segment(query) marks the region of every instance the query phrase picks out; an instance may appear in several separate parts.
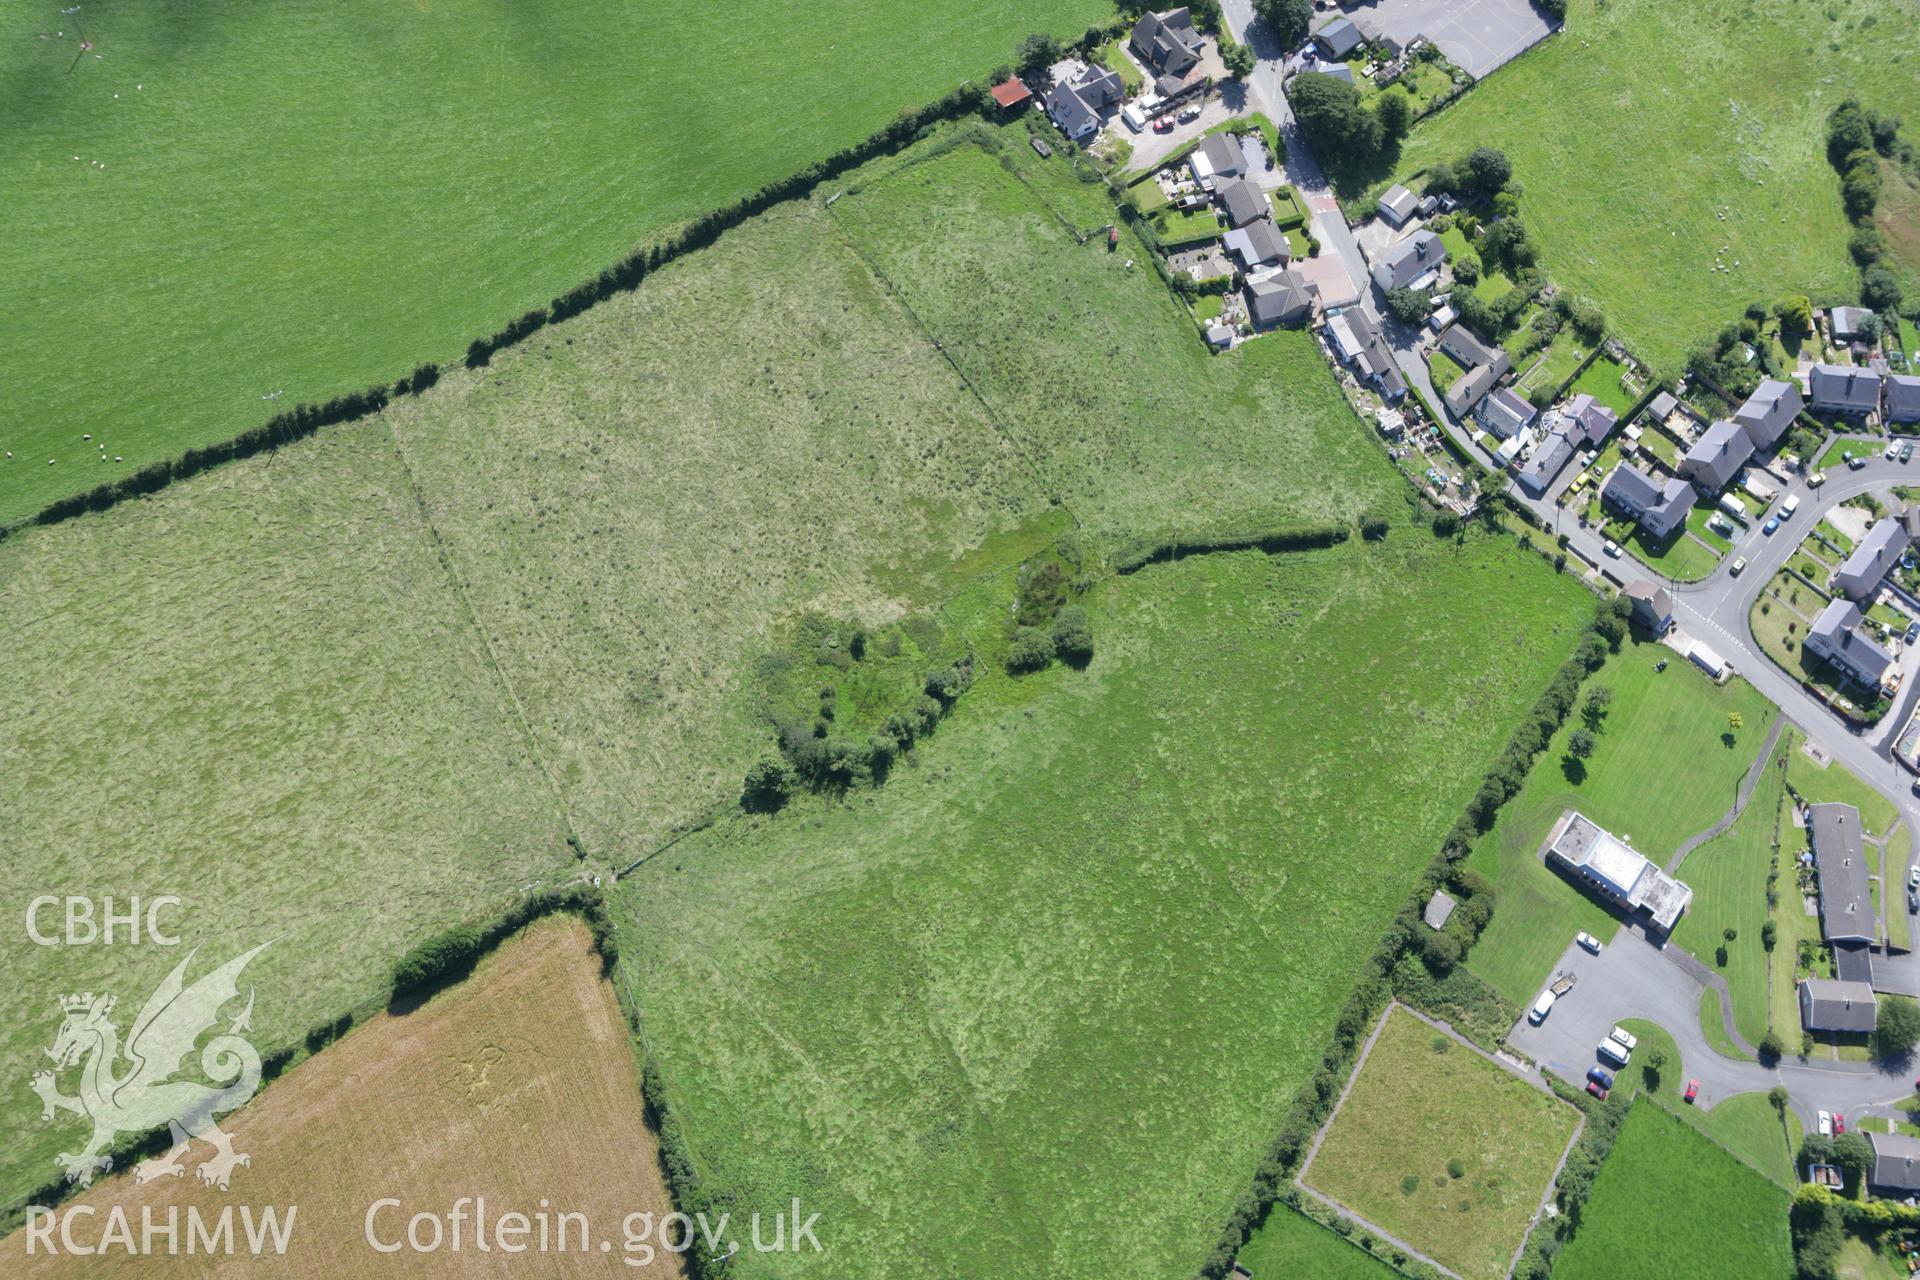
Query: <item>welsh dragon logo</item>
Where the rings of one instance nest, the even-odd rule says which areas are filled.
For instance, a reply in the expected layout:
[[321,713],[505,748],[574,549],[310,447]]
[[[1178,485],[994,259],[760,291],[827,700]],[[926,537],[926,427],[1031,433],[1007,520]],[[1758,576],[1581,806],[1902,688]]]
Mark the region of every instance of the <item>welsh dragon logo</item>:
[[[168,1127],[173,1142],[166,1152],[135,1166],[136,1183],[184,1175],[182,1159],[196,1138],[215,1150],[195,1170],[199,1181],[226,1190],[236,1167],[250,1164],[215,1120],[245,1103],[259,1087],[262,1063],[256,1049],[238,1033],[249,1030],[254,998],[250,987],[245,1007],[200,1049],[199,1066],[212,1085],[175,1077],[203,1034],[218,1023],[221,1009],[239,996],[238,978],[246,966],[269,942],[239,955],[188,986],[182,982],[193,952],[180,962],[152,994],[130,1028],[124,1046],[110,1016],[116,1003],[112,995],[76,994],[59,998],[64,1020],[48,1054],[56,1067],[35,1073],[31,1086],[44,1103],[42,1121],[53,1121],[58,1111],[69,1111],[92,1119],[92,1138],[78,1155],[62,1152],[57,1158],[68,1180],[84,1187],[113,1164],[105,1152],[117,1135]],[[56,1076],[79,1064],[79,1096],[61,1094]]]

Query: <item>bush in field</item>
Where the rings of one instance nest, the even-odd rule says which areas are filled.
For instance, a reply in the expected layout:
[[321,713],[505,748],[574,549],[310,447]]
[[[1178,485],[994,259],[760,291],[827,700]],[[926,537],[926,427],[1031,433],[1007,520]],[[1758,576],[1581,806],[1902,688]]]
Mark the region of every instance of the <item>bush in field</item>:
[[1094,644],[1085,610],[1078,606],[1070,605],[1062,608],[1056,616],[1050,629],[1054,655],[1071,667],[1084,668],[1093,656]]
[[1054,643],[1049,633],[1033,627],[1022,627],[1016,633],[1009,651],[1006,664],[1009,673],[1020,674],[1041,670],[1050,664],[1055,656]]
[[794,782],[793,769],[783,760],[769,756],[752,766],[746,776],[741,801],[743,807],[752,812],[772,812],[782,807],[790,797]]
[[485,949],[486,941],[481,931],[471,926],[461,925],[447,930],[421,943],[405,954],[395,966],[393,977],[393,990],[396,995],[408,995],[430,989],[469,973]]

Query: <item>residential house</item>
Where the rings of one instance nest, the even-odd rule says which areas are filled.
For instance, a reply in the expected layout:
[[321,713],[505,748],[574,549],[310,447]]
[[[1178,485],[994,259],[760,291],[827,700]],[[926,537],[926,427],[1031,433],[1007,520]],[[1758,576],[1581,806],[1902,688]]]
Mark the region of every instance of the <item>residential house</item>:
[[1192,153],[1188,161],[1196,180],[1211,190],[1215,180],[1237,177],[1247,172],[1247,162],[1237,137],[1231,133],[1220,132],[1208,135]]
[[1574,442],[1562,431],[1554,431],[1539,445],[1517,476],[1518,483],[1529,496],[1539,498],[1545,495],[1560,472],[1573,457],[1575,450]]
[[1618,421],[1617,413],[1609,407],[1601,404],[1590,394],[1582,393],[1573,397],[1561,410],[1569,438],[1579,447],[1597,447],[1604,442]]
[[1800,981],[1798,993],[1803,1026],[1806,1031],[1834,1033],[1871,1033],[1874,1029],[1878,1001],[1869,983],[1819,978],[1808,978]]
[[1906,424],[1920,421],[1920,376],[1895,374],[1885,377],[1885,417],[1888,422]]
[[1808,652],[1831,663],[1847,675],[1869,688],[1876,688],[1895,664],[1894,656],[1859,629],[1863,616],[1858,606],[1845,599],[1834,599],[1823,609],[1807,632],[1805,646]]
[[1124,88],[1117,74],[1103,67],[1089,66],[1071,77],[1060,80],[1044,99],[1048,115],[1068,138],[1082,140],[1101,127],[1101,113],[1124,98]]
[[1405,394],[1406,385],[1378,328],[1363,308],[1351,307],[1342,311],[1329,322],[1329,335],[1344,361],[1352,365],[1359,376],[1382,393],[1390,401],[1397,401]]
[[1437,235],[1423,228],[1391,247],[1374,263],[1372,275],[1375,284],[1383,290],[1407,287],[1435,270],[1447,260],[1447,252]]
[[1464,421],[1470,412],[1495,385],[1498,375],[1493,364],[1475,366],[1456,381],[1443,398],[1448,411],[1457,419]]
[[1678,477],[1670,478],[1663,484],[1631,464],[1622,462],[1615,466],[1602,487],[1601,496],[1604,504],[1634,520],[1647,535],[1656,542],[1664,541],[1682,527],[1695,498],[1693,487],[1685,480]]
[[1281,271],[1245,285],[1244,292],[1250,318],[1257,327],[1265,328],[1305,320],[1311,312],[1315,295],[1314,286],[1295,271]]
[[1496,380],[1510,370],[1511,362],[1507,352],[1502,348],[1489,346],[1464,326],[1455,324],[1443,332],[1437,344],[1438,348],[1456,360],[1463,368],[1471,370],[1483,365],[1492,366]]
[[1819,908],[1823,936],[1827,942],[1875,943],[1878,939],[1877,911],[1871,893],[1859,814],[1854,806],[1836,803],[1808,805],[1807,822],[1819,885]]
[[1866,1179],[1869,1192],[1899,1201],[1920,1194],[1920,1140],[1903,1133],[1883,1133],[1872,1130],[1864,1130],[1873,1155],[1873,1162]]
[[1364,37],[1356,25],[1344,15],[1328,23],[1312,36],[1313,43],[1317,46],[1323,56],[1337,62],[1343,60],[1364,43]]
[[1549,834],[1546,861],[1594,891],[1628,915],[1644,917],[1648,924],[1662,933],[1670,933],[1692,898],[1692,890],[1577,811],[1565,809]]
[[1849,345],[1857,338],[1873,313],[1866,308],[1849,306],[1835,306],[1829,310],[1829,325],[1832,337],[1836,344]]
[[1638,580],[1623,589],[1621,595],[1630,601],[1633,622],[1657,636],[1663,636],[1672,627],[1674,619],[1672,599],[1667,589],[1645,580]]
[[1705,497],[1715,494],[1727,487],[1752,457],[1754,446],[1746,431],[1732,420],[1723,419],[1712,424],[1695,442],[1682,459],[1678,469]]
[[1162,12],[1145,14],[1135,24],[1130,37],[1130,47],[1141,62],[1164,75],[1185,76],[1198,62],[1204,47],[1204,41],[1193,25],[1189,8],[1182,7]]
[[1316,72],[1350,85],[1356,85],[1356,81],[1351,67],[1341,62],[1334,62],[1321,65],[1315,68]]
[[1226,215],[1230,227],[1239,228],[1260,218],[1271,216],[1271,208],[1263,191],[1254,183],[1243,177],[1215,185],[1215,192]]
[[1865,417],[1877,411],[1880,403],[1881,377],[1873,371],[1857,367],[1817,364],[1812,367],[1808,377],[1811,406],[1815,412]]
[[1484,398],[1475,411],[1475,417],[1486,430],[1502,440],[1513,440],[1531,426],[1538,415],[1532,404],[1509,388],[1501,387],[1496,389]]
[[[1618,421],[1614,411],[1600,404],[1590,395],[1584,393],[1575,397],[1550,417],[1551,429],[1517,477],[1519,483],[1530,496],[1543,497],[1554,479],[1579,449],[1598,448]],[[1482,404],[1482,414],[1493,397]]]
[[1789,381],[1766,379],[1735,412],[1733,420],[1745,430],[1755,452],[1769,450],[1776,446],[1804,406],[1804,401],[1797,386]]
[[1859,542],[1834,575],[1832,585],[1836,591],[1855,601],[1868,602],[1883,581],[1912,543],[1902,522],[1892,517],[1884,517],[1876,522]]
[[1291,256],[1287,241],[1270,217],[1262,217],[1227,232],[1223,239],[1226,250],[1240,261],[1243,270],[1250,272],[1271,264],[1286,265]]

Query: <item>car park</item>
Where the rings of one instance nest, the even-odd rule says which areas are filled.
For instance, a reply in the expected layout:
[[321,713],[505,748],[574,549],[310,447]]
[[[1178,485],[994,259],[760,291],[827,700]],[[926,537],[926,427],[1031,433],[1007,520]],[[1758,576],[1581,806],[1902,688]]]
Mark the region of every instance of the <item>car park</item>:
[[[1592,935],[1584,931],[1577,933],[1576,941],[1578,945],[1592,954],[1598,955],[1602,949],[1602,943]],[[1920,868],[1916,868],[1916,872],[1920,872]]]
[[1690,1104],[1695,1103],[1700,1087],[1698,1079],[1689,1079],[1683,1095],[1684,1101]]
[[1833,1129],[1832,1116],[1826,1110],[1818,1110],[1817,1115],[1817,1130],[1820,1135],[1829,1137],[1833,1136]]
[[1609,1033],[1609,1038],[1629,1050],[1637,1048],[1637,1037],[1627,1032],[1621,1026],[1615,1025]]
[[1543,992],[1530,1009],[1528,1015],[1529,1022],[1537,1026],[1543,1022],[1552,1008],[1556,998],[1553,992],[1549,990]]
[[1770,536],[1777,531],[1781,524],[1781,518],[1777,515],[1769,518],[1762,526],[1763,534]]
[[1590,1082],[1598,1084],[1602,1089],[1611,1089],[1614,1084],[1614,1078],[1612,1074],[1601,1067],[1596,1065],[1590,1068],[1587,1073],[1587,1078]]
[[1603,1061],[1611,1062],[1618,1067],[1624,1067],[1628,1064],[1631,1052],[1629,1048],[1609,1038],[1601,1041],[1596,1048],[1597,1056]]

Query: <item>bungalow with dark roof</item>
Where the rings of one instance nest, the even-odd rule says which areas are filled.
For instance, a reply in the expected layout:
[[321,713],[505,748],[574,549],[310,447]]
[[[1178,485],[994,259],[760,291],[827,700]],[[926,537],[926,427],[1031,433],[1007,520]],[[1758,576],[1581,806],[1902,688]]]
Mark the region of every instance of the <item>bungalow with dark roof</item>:
[[1815,1032],[1840,1033],[1873,1032],[1875,1025],[1877,999],[1870,984],[1833,979],[1807,978],[1799,983],[1799,1004],[1804,1029]]
[[1444,928],[1456,906],[1456,900],[1443,890],[1436,889],[1423,910],[1423,921],[1429,928],[1437,931]]
[[1456,323],[1442,332],[1437,347],[1454,359],[1464,368],[1470,370],[1482,365],[1493,365],[1495,378],[1505,374],[1511,367],[1510,357],[1503,348],[1489,346],[1464,326]]
[[1503,440],[1510,440],[1532,425],[1538,414],[1532,404],[1509,388],[1502,387],[1496,389],[1483,399],[1475,412],[1475,417],[1488,432]]
[[1788,430],[1793,420],[1804,407],[1804,402],[1797,385],[1787,381],[1767,379],[1751,394],[1735,412],[1733,419],[1746,431],[1754,451],[1759,452],[1773,448]]
[[1343,16],[1335,18],[1311,36],[1314,43],[1326,58],[1336,61],[1343,60],[1364,42],[1364,37],[1356,25],[1348,18]]
[[1705,497],[1717,494],[1729,485],[1742,467],[1751,459],[1754,447],[1745,430],[1733,421],[1723,419],[1712,424],[1695,442],[1682,459],[1678,469]]
[[1903,1133],[1883,1133],[1866,1129],[1865,1134],[1873,1155],[1873,1161],[1866,1180],[1871,1193],[1894,1199],[1905,1199],[1920,1193],[1920,1140]]
[[1247,160],[1238,140],[1232,133],[1221,132],[1208,135],[1190,156],[1189,163],[1197,181],[1206,185],[1225,178],[1237,177],[1246,171]]
[[1818,879],[1820,917],[1823,936],[1827,942],[1877,942],[1879,933],[1877,914],[1871,894],[1859,815],[1856,807],[1835,802],[1807,806],[1807,820]]
[[1815,364],[1808,375],[1811,407],[1817,412],[1856,416],[1864,416],[1876,412],[1880,406],[1881,378],[1876,372],[1858,367]]
[[1885,517],[1876,522],[1860,540],[1832,578],[1832,587],[1854,601],[1868,601],[1911,544],[1903,524],[1895,518]]
[[1135,24],[1130,37],[1130,48],[1141,61],[1163,75],[1185,76],[1197,63],[1205,43],[1193,25],[1189,9],[1182,7],[1162,12],[1144,14]]
[[1429,230],[1422,229],[1394,245],[1374,263],[1372,277],[1376,285],[1385,291],[1409,286],[1436,269],[1447,260],[1448,254],[1439,237]]
[[1228,252],[1238,258],[1244,270],[1249,272],[1270,264],[1286,265],[1292,256],[1284,236],[1270,217],[1262,217],[1227,232],[1222,240]]
[[1828,603],[1808,629],[1805,642],[1807,652],[1826,660],[1868,688],[1878,687],[1895,662],[1893,656],[1858,628],[1864,615],[1855,604],[1841,597]]
[[1885,377],[1885,415],[1888,422],[1905,424],[1920,421],[1920,376],[1895,374]]
[[1617,464],[1603,485],[1601,495],[1604,504],[1634,520],[1646,534],[1657,542],[1665,540],[1683,525],[1694,500],[1695,490],[1686,480],[1674,476],[1661,484],[1631,464],[1622,462]]
[[1396,183],[1378,198],[1377,206],[1381,214],[1396,227],[1403,225],[1414,213],[1418,206],[1418,199],[1406,186]]
[[1305,320],[1310,313],[1315,296],[1315,287],[1296,272],[1282,271],[1265,278],[1247,283],[1244,292],[1250,317],[1255,325],[1263,328]]
[[1271,217],[1271,208],[1264,193],[1256,184],[1243,177],[1231,181],[1216,184],[1215,193],[1227,217],[1229,227],[1242,227],[1262,217]]

